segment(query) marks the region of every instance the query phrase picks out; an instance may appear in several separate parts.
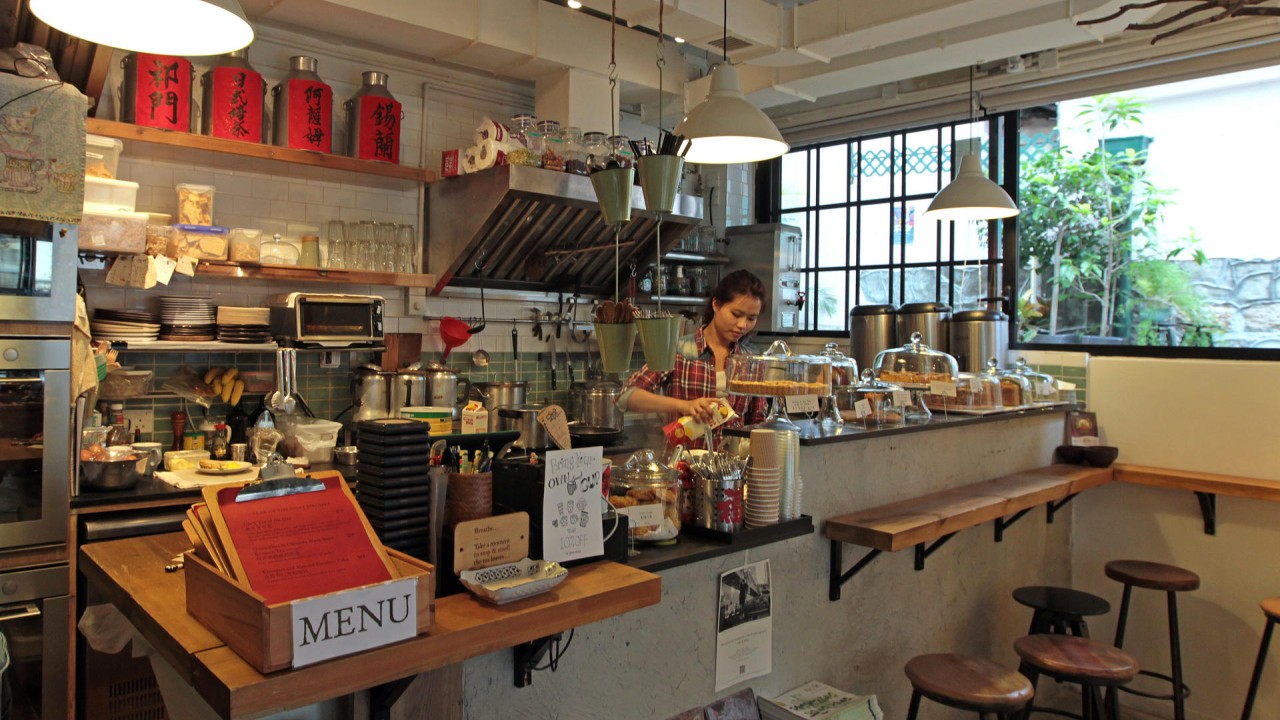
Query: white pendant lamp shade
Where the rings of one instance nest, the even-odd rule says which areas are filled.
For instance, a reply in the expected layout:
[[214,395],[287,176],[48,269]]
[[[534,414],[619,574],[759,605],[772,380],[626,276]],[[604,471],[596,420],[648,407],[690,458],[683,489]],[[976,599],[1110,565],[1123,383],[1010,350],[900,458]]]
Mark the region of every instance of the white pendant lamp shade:
[[748,101],[741,90],[737,71],[731,64],[723,63],[712,71],[710,92],[705,100],[694,108],[675,128],[675,133],[690,139],[691,145],[685,157],[686,161],[696,163],[723,164],[753,162],[779,157],[788,151],[789,147],[774,124],[765,113]]
[[967,154],[962,157],[956,177],[934,197],[924,214],[925,219],[951,221],[1000,219],[1018,215],[1020,211],[1008,194],[998,185],[983,174],[979,157],[974,154]]
[[30,10],[45,23],[56,29],[92,42],[125,50],[168,55],[199,56],[218,55],[249,46],[255,35],[237,0],[30,0]]

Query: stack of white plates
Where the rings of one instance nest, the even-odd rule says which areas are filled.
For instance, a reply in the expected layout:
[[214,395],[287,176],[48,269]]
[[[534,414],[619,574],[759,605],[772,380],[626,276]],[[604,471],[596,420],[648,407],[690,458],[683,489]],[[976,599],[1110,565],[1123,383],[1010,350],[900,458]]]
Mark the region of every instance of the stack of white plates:
[[269,309],[262,307],[248,307],[218,306],[217,311],[217,336],[219,341],[233,343],[266,343],[272,340],[269,325]]
[[162,327],[154,313],[126,310],[95,309],[93,318],[90,322],[91,333],[95,339],[112,341],[141,342],[157,340]]
[[190,342],[215,340],[216,308],[211,299],[194,297],[164,296],[159,298],[161,327],[159,339]]

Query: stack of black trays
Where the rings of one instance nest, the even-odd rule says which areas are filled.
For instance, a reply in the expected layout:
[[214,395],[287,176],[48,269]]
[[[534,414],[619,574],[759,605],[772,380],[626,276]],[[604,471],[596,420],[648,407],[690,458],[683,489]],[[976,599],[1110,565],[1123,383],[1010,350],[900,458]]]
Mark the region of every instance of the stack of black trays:
[[358,452],[356,496],[372,527],[383,544],[420,559],[427,559],[429,550],[430,482],[428,475],[430,446],[429,425],[424,422],[399,418],[360,421],[357,425],[357,440]]

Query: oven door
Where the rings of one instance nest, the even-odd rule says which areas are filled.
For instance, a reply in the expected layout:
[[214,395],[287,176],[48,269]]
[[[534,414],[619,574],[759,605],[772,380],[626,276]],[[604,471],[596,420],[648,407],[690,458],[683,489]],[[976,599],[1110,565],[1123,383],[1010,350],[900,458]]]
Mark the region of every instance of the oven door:
[[68,490],[71,467],[70,339],[0,338],[0,550],[67,543]]
[[0,317],[12,320],[39,322],[70,322],[74,321],[78,235],[76,227],[72,225],[7,218],[0,218]]
[[0,574],[0,631],[7,646],[7,666],[0,681],[0,711],[7,720],[66,720],[68,713],[68,685],[69,629],[69,568],[65,565]]

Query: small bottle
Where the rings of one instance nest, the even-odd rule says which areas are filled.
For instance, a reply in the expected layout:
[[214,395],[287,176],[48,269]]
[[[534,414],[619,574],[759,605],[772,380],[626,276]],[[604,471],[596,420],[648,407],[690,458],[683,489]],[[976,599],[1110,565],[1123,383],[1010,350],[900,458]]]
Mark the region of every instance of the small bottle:
[[210,437],[208,448],[213,459],[220,460],[225,460],[228,456],[227,427],[224,423],[219,423]]
[[562,132],[565,142],[565,158],[564,171],[572,174],[585,175],[590,173],[587,162],[587,152],[583,144],[583,137],[582,132],[579,128],[570,126],[562,128]]
[[675,273],[672,279],[671,291],[674,295],[681,296],[688,296],[690,292],[689,278],[685,276],[683,266],[677,265],[675,268]]

